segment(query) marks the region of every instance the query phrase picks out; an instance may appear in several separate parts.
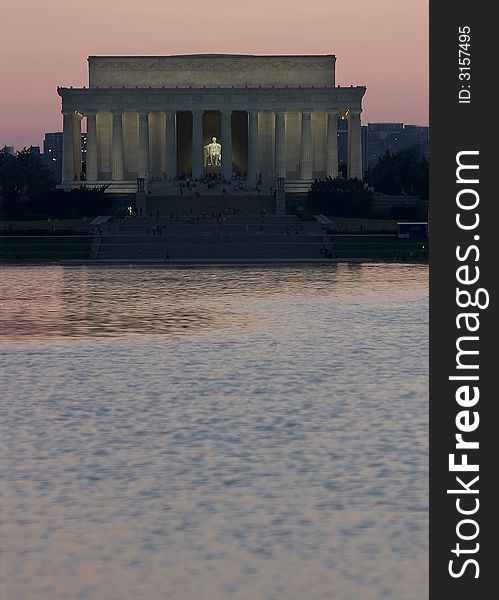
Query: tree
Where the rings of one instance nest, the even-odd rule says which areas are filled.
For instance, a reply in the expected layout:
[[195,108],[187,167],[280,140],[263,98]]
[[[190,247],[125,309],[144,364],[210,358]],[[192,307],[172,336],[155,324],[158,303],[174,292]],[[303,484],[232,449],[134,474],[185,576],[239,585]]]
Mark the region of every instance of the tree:
[[[96,216],[100,214],[112,214],[115,210],[115,203],[111,195],[105,193],[108,186],[103,186],[92,188],[83,185],[76,189],[69,191],[64,191],[56,188],[51,172],[47,169],[39,157],[26,148],[14,155],[8,153],[4,150],[0,150],[0,195],[2,199],[1,210],[4,218],[20,219],[56,217],[69,217]],[[24,202],[18,202],[22,198]]]
[[307,204],[309,209],[315,213],[322,213],[333,216],[356,217],[367,217],[372,215],[372,193],[366,188],[361,180],[357,179],[341,179],[328,177],[322,180],[317,179],[312,183],[309,191]]
[[0,150],[0,193],[5,200],[15,196],[16,182],[16,168],[17,164],[15,155],[8,153],[5,148]]
[[55,189],[45,193],[34,195],[26,208],[34,215],[40,216],[63,217],[70,218],[86,216],[96,216],[102,214],[113,214],[114,210],[114,200],[112,195],[104,193],[108,186],[106,185],[93,188],[83,185],[78,188],[68,191],[64,191],[60,189]]
[[367,182],[378,192],[390,195],[415,195],[424,200],[428,200],[429,192],[429,168],[428,161],[417,145],[392,154],[388,151],[380,160],[377,165],[368,171],[366,175]]
[[4,149],[0,150],[0,188],[3,198],[7,200],[15,200],[20,197],[31,197],[36,194],[47,192],[56,186],[51,173],[42,162],[40,158],[28,149],[24,148],[23,150],[18,152],[14,155],[9,154]]

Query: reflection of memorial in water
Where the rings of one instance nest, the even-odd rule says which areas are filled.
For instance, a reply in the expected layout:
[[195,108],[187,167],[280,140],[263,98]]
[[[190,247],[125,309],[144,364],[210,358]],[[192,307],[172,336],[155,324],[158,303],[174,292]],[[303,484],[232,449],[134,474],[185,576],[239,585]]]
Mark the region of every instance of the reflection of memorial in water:
[[[146,270],[78,269],[49,267],[32,270],[29,278],[23,277],[17,268],[4,273],[3,307],[0,313],[0,338],[18,340],[88,337],[118,337],[148,334],[166,335],[175,337],[235,323],[229,313],[213,303],[197,302],[197,297],[204,297],[191,288],[187,291],[182,289],[183,277],[167,277],[163,271]],[[18,289],[22,281],[22,291],[10,296],[7,290]],[[40,289],[48,290],[40,297]]]
[[64,294],[67,300],[63,303],[63,334],[72,337],[83,336],[112,337],[147,334],[168,335],[173,336],[184,335],[210,327],[216,326],[222,318],[222,314],[210,307],[196,305],[191,296],[185,297],[158,271],[149,271],[93,270],[87,273],[87,285],[82,287],[80,277],[75,277],[75,272],[67,271]]
[[[314,298],[329,297],[334,289],[334,298],[340,298],[349,306],[361,287],[363,298],[376,297],[378,302],[410,291],[400,288],[401,276],[406,283],[412,272],[400,266],[339,264],[332,268],[253,268],[168,270],[149,268],[123,269],[94,268],[90,269],[48,267],[31,270],[29,279],[22,275],[22,269],[9,269],[4,272],[3,306],[0,315],[0,337],[13,340],[116,337],[155,335],[174,337],[237,330],[241,336],[249,327],[264,332],[276,323],[270,323],[273,297],[279,296],[281,305],[303,301],[308,305]],[[423,285],[416,268],[411,287]]]
[[44,338],[53,335],[62,335],[64,328],[63,311],[64,307],[63,288],[63,273],[61,269],[50,268],[46,269],[34,268],[30,270],[29,277],[23,274],[24,269],[13,268],[2,270],[2,291],[1,289],[2,307],[0,314],[0,338],[15,339]]

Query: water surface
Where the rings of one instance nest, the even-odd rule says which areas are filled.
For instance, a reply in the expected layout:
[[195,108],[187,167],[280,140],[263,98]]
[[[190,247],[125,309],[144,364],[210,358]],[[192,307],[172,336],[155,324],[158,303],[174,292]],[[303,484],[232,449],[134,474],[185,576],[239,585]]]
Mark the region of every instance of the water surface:
[[201,600],[328,600],[427,599],[427,359],[427,267],[403,265],[342,265],[298,268],[186,269],[15,267],[1,269],[0,332],[2,345],[1,414],[2,474],[1,495],[2,517],[1,600]]

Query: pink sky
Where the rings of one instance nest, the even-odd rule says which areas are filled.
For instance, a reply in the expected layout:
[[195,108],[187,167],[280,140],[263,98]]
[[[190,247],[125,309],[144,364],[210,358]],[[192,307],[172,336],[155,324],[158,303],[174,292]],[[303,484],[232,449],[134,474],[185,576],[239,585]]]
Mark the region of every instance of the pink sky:
[[337,58],[337,83],[341,85],[366,85],[368,89],[364,101],[363,122],[389,121],[428,125],[428,0],[234,0],[61,0],[0,0],[0,70],[2,81],[0,96],[0,146],[41,145],[44,132],[61,130],[60,100],[56,91],[57,85],[80,87],[87,84],[87,55],[156,55],[202,53],[280,54],[335,54]]

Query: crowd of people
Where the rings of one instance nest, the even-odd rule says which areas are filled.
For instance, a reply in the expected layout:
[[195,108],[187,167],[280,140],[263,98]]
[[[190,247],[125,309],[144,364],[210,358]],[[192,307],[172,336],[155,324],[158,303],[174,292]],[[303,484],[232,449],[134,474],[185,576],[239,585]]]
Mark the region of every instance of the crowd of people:
[[234,174],[231,179],[225,178],[221,173],[213,172],[207,172],[203,177],[194,179],[188,175],[180,172],[176,177],[167,177],[166,173],[163,173],[163,177],[152,177],[147,180],[149,184],[159,183],[176,184],[180,195],[188,194],[198,197],[202,194],[206,193],[215,192],[222,193],[223,195],[231,193],[256,193],[259,195],[266,194],[271,195],[275,194],[275,190],[273,186],[264,184],[264,177],[261,172],[254,183],[248,182],[247,176],[246,172]]

